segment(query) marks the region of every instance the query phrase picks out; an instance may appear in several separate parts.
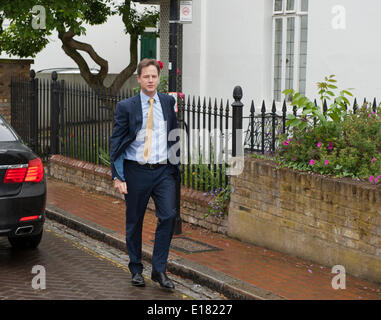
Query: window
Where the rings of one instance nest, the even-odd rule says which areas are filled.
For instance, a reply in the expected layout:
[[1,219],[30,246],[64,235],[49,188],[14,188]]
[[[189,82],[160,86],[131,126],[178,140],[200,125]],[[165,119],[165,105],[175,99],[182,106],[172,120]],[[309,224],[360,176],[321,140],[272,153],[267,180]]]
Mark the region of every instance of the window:
[[282,13],[283,11],[283,0],[274,0],[274,13]]
[[306,73],[307,51],[308,15],[308,0],[273,0],[274,5],[273,8],[273,99],[279,102],[285,97],[281,94],[284,90],[292,88],[304,94],[306,89]]
[[0,142],[11,141],[17,141],[17,139],[15,135],[13,133],[8,127],[2,119],[0,116]]
[[295,0],[287,0],[286,11],[287,12],[295,12]]

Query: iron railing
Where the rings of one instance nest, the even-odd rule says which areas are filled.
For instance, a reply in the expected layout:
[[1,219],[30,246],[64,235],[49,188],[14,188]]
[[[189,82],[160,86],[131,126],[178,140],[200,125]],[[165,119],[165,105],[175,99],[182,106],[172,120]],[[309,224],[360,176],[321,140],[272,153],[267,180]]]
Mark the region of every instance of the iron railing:
[[[57,74],[53,72],[51,81],[37,79],[32,70],[30,79],[11,78],[11,117],[12,125],[25,142],[46,161],[51,154],[60,154],[73,158],[97,164],[107,164],[109,152],[109,140],[112,133],[113,115],[117,102],[134,95],[131,89],[113,95],[107,90],[94,90],[84,85],[74,84],[58,81]],[[190,95],[178,100],[178,119],[180,131],[180,157],[182,185],[204,191],[223,189],[229,185],[232,160],[248,153],[272,153],[277,150],[279,143],[279,135],[289,131],[286,125],[287,113],[287,103],[283,102],[281,112],[277,113],[276,103],[272,103],[271,109],[267,108],[265,100],[262,102],[260,112],[256,112],[253,100],[251,101],[249,115],[243,117],[242,89],[237,86],[233,92],[234,101],[231,105],[229,100],[205,98]],[[356,98],[351,111],[356,112],[358,105]],[[326,100],[322,107],[324,114],[327,110]],[[376,110],[377,102],[374,98],[372,108]],[[296,111],[294,106],[292,114],[299,116]],[[316,119],[309,119],[312,123],[316,123]]]

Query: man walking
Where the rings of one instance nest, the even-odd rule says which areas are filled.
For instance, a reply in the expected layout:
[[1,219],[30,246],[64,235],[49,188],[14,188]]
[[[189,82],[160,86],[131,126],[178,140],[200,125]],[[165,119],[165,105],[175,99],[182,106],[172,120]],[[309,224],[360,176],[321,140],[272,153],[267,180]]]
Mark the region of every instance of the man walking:
[[162,288],[173,289],[175,284],[166,276],[166,266],[173,232],[176,213],[175,198],[175,182],[179,174],[179,170],[173,150],[176,141],[167,138],[171,131],[177,128],[177,118],[174,110],[175,98],[156,92],[159,83],[160,67],[157,61],[153,59],[144,59],[139,64],[137,70],[137,79],[141,87],[139,95],[118,102],[114,116],[114,122],[113,133],[110,139],[110,156],[112,175],[114,182],[114,187],[121,193],[125,195],[126,207],[126,240],[127,250],[130,258],[129,267],[132,277],[132,286],[144,286],[145,284],[142,274],[143,266],[141,262],[143,220],[149,198],[152,196],[155,204],[158,221],[155,238],[152,261],[152,280],[159,283]]

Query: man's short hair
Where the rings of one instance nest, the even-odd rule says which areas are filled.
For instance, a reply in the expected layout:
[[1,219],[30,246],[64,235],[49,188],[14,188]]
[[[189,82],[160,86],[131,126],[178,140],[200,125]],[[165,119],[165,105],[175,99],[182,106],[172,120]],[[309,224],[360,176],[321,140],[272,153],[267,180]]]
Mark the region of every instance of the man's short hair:
[[137,67],[137,74],[141,77],[142,69],[151,65],[155,66],[157,68],[158,74],[159,76],[160,74],[160,66],[156,59],[150,59],[146,58],[142,60],[141,60]]

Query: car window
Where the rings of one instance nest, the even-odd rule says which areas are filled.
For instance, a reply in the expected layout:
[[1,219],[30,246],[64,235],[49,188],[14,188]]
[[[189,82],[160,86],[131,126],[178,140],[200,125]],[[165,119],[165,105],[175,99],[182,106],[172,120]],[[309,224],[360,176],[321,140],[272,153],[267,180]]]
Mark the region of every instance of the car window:
[[17,139],[16,137],[10,129],[6,125],[4,121],[0,118],[0,142],[9,141],[17,141]]

